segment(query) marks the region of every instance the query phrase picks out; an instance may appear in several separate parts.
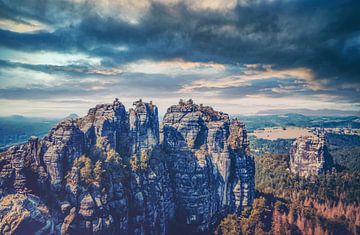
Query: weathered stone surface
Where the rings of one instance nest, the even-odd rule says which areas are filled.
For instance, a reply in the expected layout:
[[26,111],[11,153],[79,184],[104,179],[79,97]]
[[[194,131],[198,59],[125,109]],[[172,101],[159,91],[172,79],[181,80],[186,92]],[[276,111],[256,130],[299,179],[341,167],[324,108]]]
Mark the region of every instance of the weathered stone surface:
[[[191,225],[190,232],[205,231],[221,216],[221,212],[239,212],[243,206],[252,204],[254,185],[254,169],[253,161],[249,154],[246,132],[243,124],[238,121],[231,121],[227,114],[215,111],[211,108],[195,105],[190,101],[186,104],[171,106],[164,119],[163,128],[159,128],[158,111],[156,105],[139,101],[134,102],[134,107],[127,112],[122,104],[116,99],[112,104],[102,104],[90,109],[86,117],[75,119],[65,119],[58,124],[41,140],[33,137],[25,144],[11,147],[7,151],[0,153],[0,197],[4,199],[13,194],[21,199],[16,208],[27,208],[30,204],[36,213],[39,196],[49,209],[44,216],[51,219],[51,228],[55,234],[168,234],[173,224]],[[31,211],[28,221],[34,223],[34,227],[47,233],[48,223],[43,224],[41,217],[34,219]],[[5,209],[1,218],[9,217],[9,209]]]
[[76,209],[74,206],[70,211],[68,215],[65,217],[64,221],[61,226],[61,235],[66,235],[71,233],[70,231],[70,227],[73,223],[76,217]]
[[159,144],[159,128],[158,111],[157,107],[151,103],[145,103],[140,100],[135,102],[134,103],[134,108],[129,109],[129,116],[130,132],[132,147],[132,154],[137,154],[142,152],[142,150],[147,150],[156,146]]
[[299,137],[294,141],[290,150],[290,171],[303,177],[308,177],[312,175],[317,175],[322,173],[332,168],[332,159],[330,155],[327,150],[325,143],[325,137],[320,132],[318,135],[310,136]]
[[34,234],[35,232],[38,234],[50,234],[54,232],[54,228],[53,227],[54,223],[50,215],[48,208],[41,202],[39,198],[33,195],[10,194],[0,199],[0,234],[8,235],[9,234]]
[[228,115],[214,110],[210,107],[195,104],[190,100],[170,107],[164,117],[162,132],[162,143],[166,151],[171,179],[174,185],[177,210],[180,222],[187,224],[196,231],[206,231],[216,219],[217,215],[222,212],[240,212],[243,206],[251,205],[254,195],[254,162],[249,153],[248,143],[245,129],[243,124],[236,120],[230,120]]
[[61,191],[62,189],[62,182],[67,171],[71,166],[73,161],[84,153],[84,134],[73,120],[65,120],[54,127],[46,137],[42,141],[41,146],[43,153],[40,158],[45,164],[46,170],[47,170],[51,185],[54,190]]
[[77,124],[85,135],[85,141],[87,149],[96,148],[102,150],[106,150],[115,149],[123,154],[127,154],[129,150],[128,140],[129,134],[129,128],[127,114],[126,110],[123,104],[116,98],[112,104],[101,104],[89,110],[87,115],[84,117],[76,120]]

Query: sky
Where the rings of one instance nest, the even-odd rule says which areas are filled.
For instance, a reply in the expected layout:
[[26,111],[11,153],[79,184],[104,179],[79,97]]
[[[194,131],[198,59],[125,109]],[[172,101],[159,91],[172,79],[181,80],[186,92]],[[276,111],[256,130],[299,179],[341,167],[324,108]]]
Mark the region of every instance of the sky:
[[360,111],[360,0],[338,0],[182,0],[55,0],[0,0],[0,116],[17,114],[29,116],[62,117],[72,113],[84,115],[89,108],[99,103],[110,103],[117,97],[129,108],[135,100],[153,101],[163,114],[170,105],[177,103],[180,98],[194,100],[230,114],[250,114],[269,109],[334,109]]

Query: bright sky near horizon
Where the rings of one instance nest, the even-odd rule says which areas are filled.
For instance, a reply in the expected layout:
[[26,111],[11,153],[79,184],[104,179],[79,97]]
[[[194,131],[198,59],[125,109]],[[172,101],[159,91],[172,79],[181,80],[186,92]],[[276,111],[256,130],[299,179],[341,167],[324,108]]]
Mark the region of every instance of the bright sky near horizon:
[[21,1],[0,0],[0,116],[18,114],[32,116],[61,117],[72,113],[85,114],[89,108],[99,103],[111,102],[116,96],[129,108],[134,100],[154,101],[162,114],[170,104],[176,104],[180,98],[194,100],[231,114],[249,114],[268,109],[289,109],[294,108],[360,110],[360,8],[360,0],[323,0],[317,1],[295,0],[197,0],[143,0],[139,1],[123,0],[73,0],[48,1],[44,0]]

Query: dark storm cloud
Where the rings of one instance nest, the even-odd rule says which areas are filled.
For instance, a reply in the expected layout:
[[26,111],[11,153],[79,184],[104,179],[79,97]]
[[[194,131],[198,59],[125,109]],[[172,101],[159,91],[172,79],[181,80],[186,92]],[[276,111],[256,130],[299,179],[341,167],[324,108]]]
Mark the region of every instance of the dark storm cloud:
[[26,51],[37,51],[41,50],[52,51],[67,52],[84,50],[83,46],[80,43],[74,32],[69,31],[60,29],[52,33],[47,32],[27,33],[21,33],[13,32],[6,30],[0,30],[0,45],[3,46],[14,49]]
[[80,18],[84,15],[91,11],[91,5],[87,4],[79,4],[75,1],[57,0],[59,1],[45,0],[29,0],[25,1],[17,0],[0,0],[0,18],[14,20],[20,22],[26,22],[29,20],[34,20],[45,23],[50,24],[64,23],[69,20],[74,20]]
[[[360,1],[342,1],[332,0],[328,1],[275,1],[271,3],[265,2],[244,7],[238,6],[233,13],[215,12],[202,11],[198,12],[192,11],[183,4],[169,7],[165,5],[153,3],[150,10],[137,25],[114,18],[99,15],[92,11],[82,11],[81,23],[63,29],[59,29],[52,33],[22,34],[0,31],[1,44],[11,47],[47,50],[63,50],[74,48],[98,55],[123,60],[142,58],[151,58],[155,59],[181,57],[192,60],[205,61],[210,60],[227,63],[274,63],[280,67],[305,66],[313,68],[319,75],[330,76],[342,75],[346,79],[355,79],[359,73],[360,45],[360,13]],[[66,10],[70,17],[77,17],[72,3],[67,6],[65,1],[52,7],[47,1],[37,2],[33,1],[26,5],[33,10],[34,14],[40,12],[38,20],[51,22],[57,19],[45,13],[47,9]],[[125,44],[129,48],[129,52],[121,54],[111,53],[109,47]],[[31,11],[17,11],[29,15]]]
[[[44,32],[18,33],[0,29],[0,45],[18,50],[31,51],[45,50],[74,53],[79,52],[102,58],[102,66],[109,67],[141,59],[161,60],[179,58],[191,61],[214,62],[233,65],[242,64],[273,64],[273,69],[285,69],[303,67],[312,69],[317,80],[325,79],[329,81],[325,85],[332,89],[338,88],[337,94],[359,102],[359,98],[360,78],[360,1],[353,0],[287,1],[260,1],[244,6],[239,4],[233,11],[223,11],[195,10],[183,3],[169,5],[152,2],[149,11],[144,11],[136,24],[117,17],[104,14],[88,1],[82,4],[63,1],[55,3],[48,1],[32,1],[23,4],[17,1],[0,1],[0,13],[3,18],[36,20],[54,26],[54,32]],[[273,93],[270,88],[278,87],[278,83],[267,83],[253,82],[252,87],[230,88],[223,94],[250,94],[259,91],[273,96],[290,95],[283,93]],[[163,85],[164,89],[175,90],[182,84],[171,80],[167,83],[158,83],[159,87]],[[135,81],[149,85],[151,80],[133,78],[125,81]],[[344,85],[353,84],[352,88],[340,88]],[[297,89],[296,93],[306,95],[304,91]],[[321,91],[333,95],[334,91]],[[127,50],[117,50],[122,46]],[[114,13],[119,9],[113,9]]]

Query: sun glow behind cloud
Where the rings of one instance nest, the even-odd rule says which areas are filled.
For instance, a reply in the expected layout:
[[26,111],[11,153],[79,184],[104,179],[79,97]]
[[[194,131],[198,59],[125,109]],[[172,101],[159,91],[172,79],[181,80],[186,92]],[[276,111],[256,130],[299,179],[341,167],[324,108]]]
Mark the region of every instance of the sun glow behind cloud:
[[161,61],[154,61],[144,60],[136,61],[132,63],[124,65],[124,70],[128,72],[144,73],[151,74],[163,74],[167,75],[184,74],[205,74],[216,73],[224,71],[226,67],[225,65],[211,62],[206,63],[202,62],[196,62],[186,61],[182,59],[173,59],[175,60]]
[[186,85],[183,88],[180,92],[189,93],[197,89],[206,88],[222,88],[244,86],[251,86],[250,81],[267,79],[274,78],[282,79],[293,78],[311,82],[313,79],[313,74],[311,70],[303,68],[292,69],[282,70],[273,70],[270,65],[266,65],[260,66],[266,69],[263,71],[254,70],[254,68],[259,68],[259,64],[255,66],[245,66],[249,69],[242,71],[242,75],[235,75],[218,79],[208,80],[198,80],[193,82],[192,84]]
[[44,65],[53,65],[62,66],[72,64],[77,64],[84,63],[96,66],[100,66],[101,62],[101,59],[80,53],[63,53],[48,51],[40,51],[29,53],[6,48],[0,47],[1,54],[0,59],[4,60],[8,60],[12,62],[16,62],[37,65],[35,64]]
[[15,32],[22,33],[27,33],[39,31],[46,31],[50,32],[53,30],[50,26],[40,22],[32,20],[20,22],[7,19],[0,19],[0,28]]

